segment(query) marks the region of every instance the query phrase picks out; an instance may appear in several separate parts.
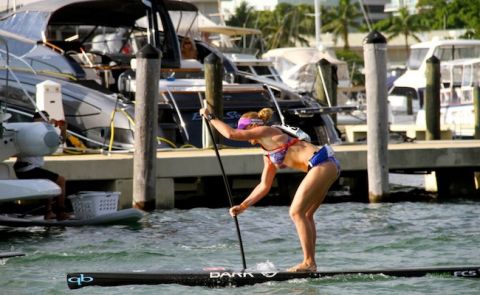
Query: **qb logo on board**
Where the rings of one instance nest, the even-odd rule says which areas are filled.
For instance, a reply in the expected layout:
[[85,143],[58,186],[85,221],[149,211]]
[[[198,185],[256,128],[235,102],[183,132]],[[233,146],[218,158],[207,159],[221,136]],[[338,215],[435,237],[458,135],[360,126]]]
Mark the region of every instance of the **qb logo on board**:
[[93,281],[93,277],[89,277],[85,276],[82,274],[80,274],[79,277],[72,277],[68,278],[68,282],[78,284],[76,285],[80,286],[84,283],[89,283]]

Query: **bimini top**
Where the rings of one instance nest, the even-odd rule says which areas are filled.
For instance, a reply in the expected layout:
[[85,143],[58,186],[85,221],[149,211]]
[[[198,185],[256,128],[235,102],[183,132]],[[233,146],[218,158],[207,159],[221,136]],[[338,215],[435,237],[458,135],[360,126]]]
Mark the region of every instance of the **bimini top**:
[[[115,27],[133,27],[139,19],[145,16],[145,5],[139,0],[43,0],[26,5],[7,15],[0,20],[0,29],[11,32],[30,39],[41,40],[42,37],[41,32],[46,30],[47,24],[52,25],[93,25]],[[163,7],[167,10],[181,9],[194,11],[197,9],[193,4],[177,1],[169,1],[155,0],[160,10]]]

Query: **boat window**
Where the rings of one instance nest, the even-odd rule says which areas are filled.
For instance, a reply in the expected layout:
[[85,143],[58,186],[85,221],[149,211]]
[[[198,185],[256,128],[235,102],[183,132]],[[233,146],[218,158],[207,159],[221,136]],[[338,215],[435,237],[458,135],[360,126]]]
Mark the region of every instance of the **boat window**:
[[240,71],[249,73],[254,74],[252,70],[249,66],[241,66],[237,65],[237,69]]
[[274,75],[275,74],[271,72],[269,67],[265,65],[261,66],[254,66],[254,69],[257,74],[257,75],[262,76],[273,77]]
[[442,61],[446,61],[456,59],[474,58],[480,56],[480,45],[462,46],[457,45],[455,46],[441,47],[436,49],[433,54],[438,57]]
[[419,69],[428,52],[428,48],[415,48],[411,50],[411,51],[407,65],[408,69],[415,70]]
[[8,87],[7,89],[5,81],[3,76],[0,80],[0,101],[5,102],[7,107],[16,106],[24,110],[32,109],[32,102],[29,97],[25,94],[25,90],[31,97],[35,97],[35,86],[28,86],[20,85],[12,81],[14,79],[10,78],[9,81]]
[[461,86],[469,86],[474,83],[473,79],[472,70],[472,65],[465,65],[463,69],[462,77],[462,81]]
[[[9,64],[11,68],[19,69],[24,71],[38,73],[48,73],[54,75],[59,75],[62,77],[79,78],[84,74],[81,69],[77,68],[64,58],[58,58],[61,53],[49,49],[49,48],[26,42],[9,38],[3,38],[9,43]],[[7,52],[0,42],[0,65],[4,65],[6,61],[6,56]]]

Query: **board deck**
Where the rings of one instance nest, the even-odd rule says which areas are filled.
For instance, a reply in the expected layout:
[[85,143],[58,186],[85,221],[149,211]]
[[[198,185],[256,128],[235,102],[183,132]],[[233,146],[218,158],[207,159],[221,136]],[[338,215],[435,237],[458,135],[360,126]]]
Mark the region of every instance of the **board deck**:
[[221,270],[194,272],[83,272],[71,273],[67,274],[67,284],[70,289],[76,289],[88,286],[109,286],[132,285],[178,284],[190,286],[224,287],[229,286],[239,286],[250,285],[272,281],[283,281],[295,279],[306,279],[338,276],[345,275],[382,275],[396,277],[420,277],[428,275],[442,275],[459,277],[480,278],[480,266],[457,266],[455,267],[440,267],[420,268],[356,270],[330,271],[324,271],[308,273],[280,272],[260,272]]
[[[18,200],[31,200],[46,199],[54,197],[59,195],[61,191],[60,187],[53,182],[49,180],[43,179],[11,179],[7,180],[0,180],[0,202],[10,202]],[[13,189],[14,193],[11,193]]]
[[0,259],[10,258],[12,257],[25,256],[25,253],[19,252],[0,252]]
[[133,208],[121,210],[111,213],[102,215],[88,219],[70,219],[61,221],[53,220],[44,220],[42,216],[30,216],[20,217],[17,215],[0,215],[0,225],[6,226],[17,227],[44,226],[76,226],[97,225],[120,224],[126,224],[138,221],[144,216],[143,211]]

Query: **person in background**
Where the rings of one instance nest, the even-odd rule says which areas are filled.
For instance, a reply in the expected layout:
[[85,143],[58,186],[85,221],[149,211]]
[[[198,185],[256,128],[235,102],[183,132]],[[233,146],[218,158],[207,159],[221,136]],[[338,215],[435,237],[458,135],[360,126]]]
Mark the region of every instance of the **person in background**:
[[182,58],[185,59],[196,59],[197,57],[197,50],[194,41],[190,38],[185,36],[181,42],[181,50]]
[[319,147],[310,143],[288,135],[278,128],[266,125],[272,116],[273,112],[270,108],[265,108],[257,112],[249,112],[242,115],[238,122],[236,130],[215,117],[206,107],[199,111],[209,122],[212,126],[226,138],[231,140],[248,141],[253,145],[258,144],[265,150],[264,166],[260,182],[240,205],[231,207],[229,211],[232,216],[240,214],[266,196],[272,186],[277,169],[289,167],[306,173],[295,194],[289,210],[289,214],[295,225],[303,253],[303,261],[287,270],[291,272],[315,272],[317,268],[315,258],[316,236],[316,226],[314,220],[314,215],[324,199],[329,189],[339,176],[340,167],[332,149],[329,145]]
[[[44,162],[43,156],[31,156],[25,157],[17,156],[17,159],[13,167],[17,178],[22,179],[47,179],[56,183],[61,189],[61,194],[56,199],[55,211],[52,207],[52,199],[48,200],[44,219],[51,219],[64,220],[69,218],[69,216],[65,211],[65,193],[66,181],[64,177],[58,174],[43,168]],[[54,124],[60,128],[62,134],[66,134],[65,123],[53,119],[49,120],[49,114],[45,111],[44,111],[34,113],[33,118],[33,122],[44,122],[44,116],[50,123]]]

